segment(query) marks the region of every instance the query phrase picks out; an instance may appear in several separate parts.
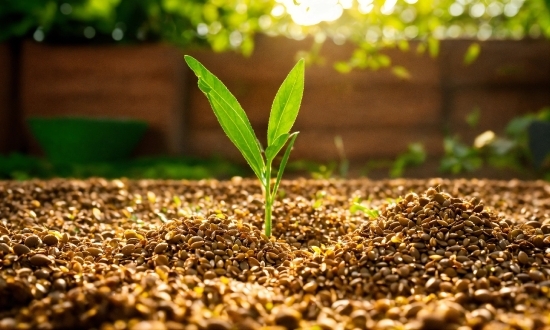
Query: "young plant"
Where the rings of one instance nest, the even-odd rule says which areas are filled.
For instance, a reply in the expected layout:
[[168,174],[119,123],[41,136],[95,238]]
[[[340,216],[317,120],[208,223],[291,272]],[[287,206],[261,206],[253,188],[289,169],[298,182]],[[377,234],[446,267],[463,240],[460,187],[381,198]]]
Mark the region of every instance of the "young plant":
[[[302,98],[304,86],[304,59],[299,60],[282,83],[274,99],[269,119],[267,135],[267,147],[264,153],[258,140],[244,111],[236,99],[222,82],[193,57],[185,55],[185,61],[198,78],[198,85],[200,89],[206,96],[222,128],[226,134],[242,154],[260,181],[264,195],[265,203],[265,235],[270,237],[272,226],[272,211],[273,203],[277,193],[283,173],[298,132],[290,133],[298,113]],[[272,167],[273,161],[286,143],[287,147],[280,163],[275,182],[272,187]]]

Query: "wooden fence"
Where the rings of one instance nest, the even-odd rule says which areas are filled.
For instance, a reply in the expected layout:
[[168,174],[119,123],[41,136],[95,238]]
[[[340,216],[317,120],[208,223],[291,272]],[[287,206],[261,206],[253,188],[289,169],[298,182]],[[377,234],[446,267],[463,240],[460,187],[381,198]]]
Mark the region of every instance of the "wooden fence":
[[[306,86],[302,107],[294,129],[301,131],[294,148],[293,159],[330,160],[338,158],[333,137],[342,136],[348,159],[360,161],[368,159],[392,157],[405,150],[410,142],[422,142],[431,156],[441,154],[444,134],[461,134],[466,141],[486,129],[501,131],[509,120],[516,116],[550,105],[550,42],[538,40],[520,41],[490,41],[481,43],[481,56],[468,67],[462,62],[470,41],[445,41],[441,43],[439,56],[434,59],[427,55],[417,55],[413,46],[409,52],[387,51],[394,64],[404,66],[411,74],[411,80],[400,80],[388,70],[370,71],[354,71],[348,74],[339,74],[331,67],[335,61],[347,59],[354,46],[337,46],[328,41],[320,53],[326,64],[306,68]],[[19,123],[30,116],[81,115],[108,117],[132,117],[147,120],[152,127],[138,154],[185,154],[203,156],[215,154],[237,160],[242,159],[219,127],[206,99],[196,87],[196,79],[184,65],[181,55],[186,52],[159,45],[118,47],[48,46],[29,42],[24,44],[21,52],[18,107]],[[310,47],[312,42],[262,36],[257,39],[255,52],[249,59],[233,53],[191,52],[224,82],[235,95],[247,113],[261,141],[265,141],[265,133],[272,100],[280,84],[295,62],[297,53]],[[5,128],[14,125],[7,113],[7,88],[3,88],[0,94],[0,133],[0,152],[9,152]],[[474,130],[465,124],[466,115],[478,107],[481,113],[479,125]],[[38,150],[27,132],[20,131],[25,137],[27,150]],[[9,61],[4,47],[0,47],[0,66]],[[10,80],[0,69],[0,86]]]

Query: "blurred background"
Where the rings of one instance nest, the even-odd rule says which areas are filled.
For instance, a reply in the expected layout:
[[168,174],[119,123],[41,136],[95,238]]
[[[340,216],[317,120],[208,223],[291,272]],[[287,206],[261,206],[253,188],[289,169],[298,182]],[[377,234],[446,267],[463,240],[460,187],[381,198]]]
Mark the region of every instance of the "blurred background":
[[223,133],[207,101],[196,86],[196,78],[184,65],[183,54],[193,55],[225,83],[244,107],[260,140],[264,144],[271,102],[278,88],[298,58],[307,59],[305,97],[294,129],[301,132],[291,155],[290,173],[318,178],[339,177],[469,177],[550,179],[548,158],[550,144],[550,0],[92,0],[3,0],[0,4],[0,179],[103,176],[108,177],[197,179],[251,175],[239,153]]

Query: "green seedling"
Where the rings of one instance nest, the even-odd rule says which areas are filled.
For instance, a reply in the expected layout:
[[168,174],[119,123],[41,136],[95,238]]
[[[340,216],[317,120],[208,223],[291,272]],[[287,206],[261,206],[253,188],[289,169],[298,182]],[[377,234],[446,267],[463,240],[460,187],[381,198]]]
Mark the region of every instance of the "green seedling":
[[378,210],[370,208],[366,206],[359,203],[352,203],[354,204],[350,207],[350,211],[353,215],[354,214],[359,211],[362,212],[370,218],[373,219],[377,218],[380,214]]
[[315,195],[315,199],[312,205],[312,208],[316,210],[322,206],[324,202],[324,198],[326,197],[326,192],[324,191],[318,191]]
[[[304,86],[304,76],[305,64],[303,59],[299,60],[283,82],[278,91],[273,102],[268,124],[267,137],[267,149],[263,150],[244,111],[237,100],[222,82],[199,62],[191,56],[185,56],[185,61],[198,78],[199,89],[205,94],[224,132],[240,151],[260,182],[263,190],[265,202],[265,235],[271,237],[273,203],[279,187],[285,167],[298,132],[289,133],[296,119],[301,103]],[[271,179],[273,161],[285,145],[288,145],[278,168],[276,179],[273,185]]]
[[[361,198],[357,197],[354,197],[351,202],[351,206],[350,206],[349,210],[351,214],[354,214],[358,212],[362,212],[370,218],[373,219],[377,218],[380,214],[378,210],[369,207],[361,203]],[[371,198],[369,197],[368,201],[370,205]]]

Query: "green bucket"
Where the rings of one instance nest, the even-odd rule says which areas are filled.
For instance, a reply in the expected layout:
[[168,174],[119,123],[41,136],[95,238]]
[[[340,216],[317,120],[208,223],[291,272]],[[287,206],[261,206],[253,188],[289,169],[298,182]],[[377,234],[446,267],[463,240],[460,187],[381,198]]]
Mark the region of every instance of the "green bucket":
[[141,139],[147,128],[147,123],[143,121],[127,119],[90,118],[78,117],[60,117],[42,118],[37,117],[28,119],[31,131],[50,161],[54,163],[88,163],[117,161],[127,159]]

